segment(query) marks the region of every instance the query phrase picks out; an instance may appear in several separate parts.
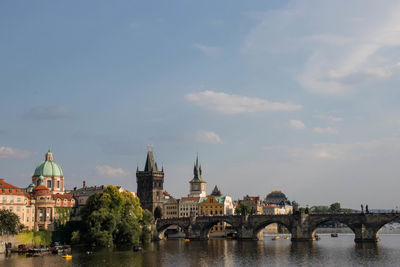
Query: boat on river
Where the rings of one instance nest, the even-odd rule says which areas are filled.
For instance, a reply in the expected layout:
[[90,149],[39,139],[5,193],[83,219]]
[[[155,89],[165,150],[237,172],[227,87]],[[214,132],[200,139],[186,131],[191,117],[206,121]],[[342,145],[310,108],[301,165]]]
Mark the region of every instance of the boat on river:
[[338,237],[338,233],[331,233],[331,237]]

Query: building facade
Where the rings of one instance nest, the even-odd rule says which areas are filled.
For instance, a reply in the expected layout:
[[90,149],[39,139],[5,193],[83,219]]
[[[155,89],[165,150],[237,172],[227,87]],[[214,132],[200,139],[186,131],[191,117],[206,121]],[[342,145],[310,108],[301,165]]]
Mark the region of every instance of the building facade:
[[164,192],[163,211],[164,211],[163,216],[163,218],[167,219],[170,218],[178,218],[179,216],[179,199],[176,199],[171,196],[166,192]]
[[[206,197],[200,199],[199,201],[198,208],[199,216],[212,216],[233,215],[234,213],[234,209],[232,199],[230,196],[225,196],[224,197],[216,185],[212,193]],[[217,235],[225,235],[227,227],[227,224],[224,222],[220,222],[214,225],[210,231],[210,234]]]
[[259,196],[251,196],[247,195],[243,197],[243,200],[239,200],[238,203],[239,204],[243,204],[249,206],[251,210],[251,214],[254,214],[259,215],[263,214],[263,206]]
[[136,174],[137,180],[137,196],[139,197],[142,208],[150,211],[156,219],[161,218],[163,214],[163,204],[164,198],[163,193],[164,173],[163,168],[160,172],[158,169],[157,164],[154,159],[153,153],[152,151],[148,151],[144,170],[142,171],[137,170]]
[[199,215],[198,208],[200,197],[182,197],[179,202],[179,216],[180,218],[184,217],[197,216]]
[[61,167],[53,161],[53,155],[49,150],[45,156],[45,160],[36,168],[32,177],[32,183],[27,188],[22,189],[8,183],[6,183],[4,179],[0,179],[0,207],[3,209],[8,209],[16,214],[24,228],[28,230],[54,230],[56,225],[61,222],[58,220],[65,214],[69,214],[76,205],[76,199],[71,195],[65,194],[64,185],[64,177]]

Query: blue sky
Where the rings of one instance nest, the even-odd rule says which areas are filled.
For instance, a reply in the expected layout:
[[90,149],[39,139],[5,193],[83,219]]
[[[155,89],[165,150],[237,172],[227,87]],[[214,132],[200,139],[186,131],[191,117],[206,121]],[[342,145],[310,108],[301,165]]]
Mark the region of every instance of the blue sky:
[[209,193],[216,183],[223,192],[237,198],[247,194],[264,196],[272,190],[281,189],[292,199],[304,205],[329,204],[338,200],[346,207],[358,208],[361,203],[369,204],[370,208],[393,208],[400,205],[397,189],[400,185],[399,173],[400,143],[399,73],[400,69],[400,5],[395,1],[386,1],[377,5],[375,1],[198,1],[55,1],[1,1],[0,10],[0,177],[20,187],[29,185],[34,170],[50,146],[56,161],[62,166],[68,188],[81,185],[84,179],[90,185],[117,184],[136,191],[135,167],[143,168],[148,144],[153,144],[156,161],[165,168],[165,189],[177,197],[187,196],[195,157],[198,152]]

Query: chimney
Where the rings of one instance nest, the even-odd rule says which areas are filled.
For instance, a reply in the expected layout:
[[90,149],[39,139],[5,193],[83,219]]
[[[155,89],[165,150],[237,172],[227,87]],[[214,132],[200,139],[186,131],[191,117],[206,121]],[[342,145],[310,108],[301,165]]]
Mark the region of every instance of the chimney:
[[84,179],[83,184],[83,188],[86,188],[86,181]]

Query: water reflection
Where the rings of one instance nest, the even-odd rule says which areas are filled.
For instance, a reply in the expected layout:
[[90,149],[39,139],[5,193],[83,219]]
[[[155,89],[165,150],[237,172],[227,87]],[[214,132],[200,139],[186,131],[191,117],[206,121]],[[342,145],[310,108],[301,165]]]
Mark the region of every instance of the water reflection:
[[51,255],[35,258],[27,258],[13,254],[7,260],[4,255],[0,255],[0,266],[122,266],[229,266],[329,266],[347,265],[364,266],[391,265],[396,266],[400,260],[399,250],[400,246],[400,236],[384,236],[379,244],[371,243],[355,244],[353,235],[341,235],[337,238],[332,238],[328,235],[322,235],[319,242],[293,242],[283,239],[272,241],[270,236],[261,241],[241,241],[218,239],[212,239],[208,241],[194,241],[186,243],[181,240],[173,240],[163,241],[147,244],[142,252],[134,252],[130,250],[114,250],[106,249],[96,250],[91,254],[85,254],[86,248],[73,248],[73,259],[69,261],[55,255]]

